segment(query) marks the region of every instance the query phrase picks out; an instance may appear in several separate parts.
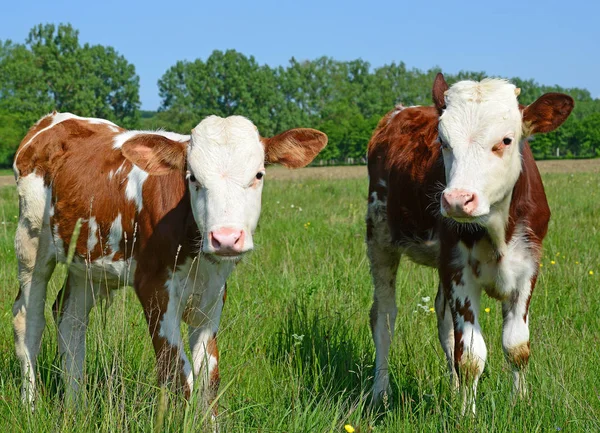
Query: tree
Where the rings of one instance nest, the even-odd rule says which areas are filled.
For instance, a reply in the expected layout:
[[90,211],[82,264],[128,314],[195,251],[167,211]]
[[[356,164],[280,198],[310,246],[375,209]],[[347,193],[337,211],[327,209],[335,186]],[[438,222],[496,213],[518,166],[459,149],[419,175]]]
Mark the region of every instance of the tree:
[[203,118],[209,115],[229,116],[234,115],[243,115],[253,120],[263,135],[273,135],[277,129],[276,116],[281,109],[284,100],[277,88],[275,72],[267,66],[259,66],[253,56],[247,57],[233,50],[229,50],[224,53],[220,51],[214,51],[205,62],[199,59],[193,62],[179,62],[167,71],[159,81],[159,91],[163,101],[159,110],[165,113],[162,117],[169,119],[178,130],[189,130]]
[[139,79],[135,72],[135,68],[112,48],[99,45],[79,45],[78,32],[69,24],[56,27],[52,24],[39,25],[31,30],[26,42],[34,57],[35,66],[42,74],[55,109],[59,111],[70,111],[79,115],[105,118],[121,124],[126,127],[136,127],[139,120]]
[[134,67],[111,47],[96,45],[80,45],[77,31],[70,25],[40,24],[31,30],[25,44],[15,44],[10,41],[0,42],[0,138],[0,164],[8,165],[20,139],[39,118],[53,110],[73,112],[78,115],[105,118],[127,127],[136,127],[139,123],[139,80]]

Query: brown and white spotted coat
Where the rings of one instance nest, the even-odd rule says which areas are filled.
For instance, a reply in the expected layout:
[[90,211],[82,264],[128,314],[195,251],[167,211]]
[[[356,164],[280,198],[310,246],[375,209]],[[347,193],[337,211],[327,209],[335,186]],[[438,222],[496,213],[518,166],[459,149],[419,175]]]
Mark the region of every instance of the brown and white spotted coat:
[[[165,132],[127,131],[106,120],[83,118],[67,113],[54,113],[43,118],[31,129],[18,148],[14,165],[19,197],[20,214],[15,243],[18,261],[20,289],[13,308],[15,344],[23,375],[22,397],[25,402],[34,403],[36,377],[35,366],[45,322],[44,311],[47,283],[57,262],[65,262],[77,221],[82,220],[66,285],[54,304],[59,347],[66,384],[66,398],[77,401],[84,378],[85,335],[89,311],[99,299],[120,287],[132,284],[143,307],[156,355],[159,381],[183,389],[187,398],[196,386],[202,389],[204,399],[210,402],[215,398],[219,380],[217,342],[216,337],[225,296],[227,278],[241,257],[253,247],[252,236],[259,218],[265,163],[279,163],[294,169],[308,164],[327,143],[326,135],[313,129],[293,129],[271,138],[261,138],[253,123],[237,115],[225,119],[214,116],[205,119],[187,136]],[[181,320],[189,325],[190,361],[185,353],[180,328]]]
[[537,278],[543,238],[546,234],[550,213],[542,182],[527,141],[528,135],[555,130],[572,111],[573,101],[567,94],[545,94],[528,107],[518,105],[519,90],[504,80],[463,81],[449,88],[439,73],[433,88],[434,107],[405,107],[399,106],[381,119],[368,147],[369,197],[367,219],[367,245],[375,291],[371,315],[371,326],[376,349],[376,368],[373,395],[376,403],[389,391],[388,359],[397,311],[395,295],[396,275],[401,254],[405,254],[415,262],[437,268],[440,279],[435,305],[439,336],[455,386],[459,385],[459,377],[469,385],[463,387],[463,411],[470,405],[474,413],[477,382],[483,370],[487,353],[478,320],[482,290],[501,302],[503,313],[503,349],[514,373],[514,390],[518,395],[526,392],[521,370],[527,365],[530,353],[529,332],[529,303]]

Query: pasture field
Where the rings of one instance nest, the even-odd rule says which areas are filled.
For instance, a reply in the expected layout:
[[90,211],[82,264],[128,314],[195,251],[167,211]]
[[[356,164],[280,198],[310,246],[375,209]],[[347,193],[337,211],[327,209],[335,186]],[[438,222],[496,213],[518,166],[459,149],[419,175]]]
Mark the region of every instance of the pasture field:
[[[600,176],[596,173],[548,173],[543,175],[553,214],[537,285],[531,304],[532,355],[527,377],[530,396],[513,404],[510,395],[512,379],[501,349],[502,318],[500,304],[484,295],[482,306],[491,308],[489,313],[482,312],[481,322],[488,349],[488,361],[479,389],[477,418],[460,418],[460,399],[451,394],[443,354],[438,342],[435,314],[429,311],[438,286],[436,272],[403,260],[399,272],[397,296],[399,311],[390,361],[393,393],[386,410],[371,412],[368,407],[369,388],[372,382],[374,351],[368,322],[372,291],[364,242],[367,177],[341,179],[304,177],[285,179],[276,170],[265,186],[262,215],[255,240],[258,248],[236,269],[228,284],[228,294],[219,335],[221,381],[219,419],[221,432],[344,432],[344,424],[351,424],[359,432],[492,432],[600,432]],[[206,431],[205,412],[174,398],[166,411],[156,385],[154,355],[141,308],[130,287],[117,293],[110,308],[101,305],[92,312],[87,339],[87,404],[75,412],[62,406],[55,326],[50,310],[66,272],[60,265],[50,285],[46,313],[47,322],[38,366],[40,393],[34,414],[20,404],[20,368],[14,353],[11,310],[17,287],[13,241],[17,211],[16,193],[13,187],[0,188],[0,282],[0,432],[91,432]]]

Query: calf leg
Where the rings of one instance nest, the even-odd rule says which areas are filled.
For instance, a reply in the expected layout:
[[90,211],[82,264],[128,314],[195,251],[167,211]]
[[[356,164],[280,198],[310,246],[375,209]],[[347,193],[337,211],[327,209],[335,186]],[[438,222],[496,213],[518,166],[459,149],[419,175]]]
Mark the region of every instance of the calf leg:
[[502,342],[505,355],[512,369],[514,381],[513,384],[513,395],[521,397],[526,395],[526,387],[524,375],[524,370],[528,363],[530,354],[529,327],[528,321],[529,317],[528,311],[530,298],[536,281],[536,275],[530,280],[526,280],[517,291],[516,290],[510,298],[502,303],[503,317],[503,325]]
[[462,278],[457,282],[451,281],[451,290],[445,292],[451,307],[454,323],[454,357],[455,367],[460,378],[463,397],[463,406],[462,411],[464,415],[469,405],[474,415],[476,410],[475,401],[478,381],[483,371],[487,355],[487,350],[478,320],[480,305],[481,289],[465,274],[466,283]]
[[22,374],[22,386],[21,397],[24,403],[32,405],[35,397],[36,375],[36,363],[45,324],[44,313],[47,283],[51,276],[56,263],[48,217],[50,190],[44,186],[42,179],[34,174],[18,179],[19,204],[20,214],[15,239],[15,248],[18,264],[19,291],[13,306],[13,328],[16,354],[20,362]]
[[173,283],[169,282],[166,290],[164,285],[160,284],[151,286],[136,284],[136,292],[144,310],[157,360],[158,379],[160,384],[173,388],[182,389],[186,398],[190,397],[193,386],[193,377],[191,365],[184,351],[180,327],[182,313],[181,308],[181,300]]
[[397,310],[395,295],[396,287],[396,277],[400,256],[399,252],[391,247],[383,248],[372,240],[368,240],[368,254],[371,266],[371,271],[374,287],[374,299],[370,314],[371,329],[376,351],[375,368],[375,378],[373,388],[373,402],[378,405],[385,395],[389,395],[391,391],[389,387],[389,351],[394,332]]
[[[221,315],[225,299],[225,286],[222,293],[217,300],[212,306],[207,306],[206,316],[207,322],[197,327],[189,326],[189,340],[192,358],[194,377],[199,384],[204,401],[208,404],[212,404],[216,397],[220,381],[218,362],[219,358],[217,343],[217,333]],[[213,409],[213,416],[217,415],[216,404]]]
[[84,398],[80,388],[84,382],[84,365],[86,349],[86,333],[90,311],[94,304],[94,294],[90,282],[86,282],[85,275],[80,275],[70,271],[66,283],[59,293],[54,305],[53,310],[58,332],[58,344],[62,365],[62,369],[65,385],[65,402],[69,405],[77,403]]
[[438,336],[447,361],[448,369],[450,373],[451,385],[454,389],[458,389],[458,378],[454,363],[454,348],[455,344],[454,337],[454,326],[450,306],[444,294],[441,282],[438,287],[438,290],[435,301],[435,309],[437,318]]

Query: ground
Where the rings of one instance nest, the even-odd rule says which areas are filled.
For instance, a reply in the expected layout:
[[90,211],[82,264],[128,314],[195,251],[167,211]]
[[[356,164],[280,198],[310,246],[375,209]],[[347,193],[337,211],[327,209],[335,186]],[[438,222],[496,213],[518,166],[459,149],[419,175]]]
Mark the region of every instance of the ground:
[[[239,266],[230,280],[219,340],[221,353],[220,424],[223,432],[344,432],[344,424],[352,424],[357,432],[442,431],[600,431],[600,178],[600,160],[590,161],[551,161],[539,163],[553,213],[538,282],[531,304],[532,357],[527,374],[530,397],[514,404],[510,398],[511,378],[501,348],[502,315],[499,303],[484,296],[482,326],[488,349],[488,363],[479,389],[477,418],[460,418],[460,404],[448,387],[444,358],[438,342],[434,313],[430,312],[437,287],[435,272],[402,260],[398,280],[399,315],[391,355],[392,396],[385,409],[374,413],[368,409],[368,392],[372,381],[374,350],[368,325],[372,291],[364,243],[367,184],[365,167],[308,168],[294,172],[278,168],[268,168],[255,251]],[[13,348],[11,308],[17,289],[13,242],[17,211],[15,188],[0,188],[0,279],[3,283],[0,293],[0,431],[28,432],[65,431],[150,431],[161,427],[165,431],[203,431],[204,411],[173,401],[168,411],[163,408],[154,373],[154,356],[141,309],[131,289],[120,290],[110,307],[94,310],[87,340],[87,404],[78,411],[68,411],[62,405],[55,332],[51,306],[64,278],[64,267],[58,269],[51,283],[46,311],[47,322],[38,369],[41,384],[37,410],[32,414],[19,403],[20,370]]]

